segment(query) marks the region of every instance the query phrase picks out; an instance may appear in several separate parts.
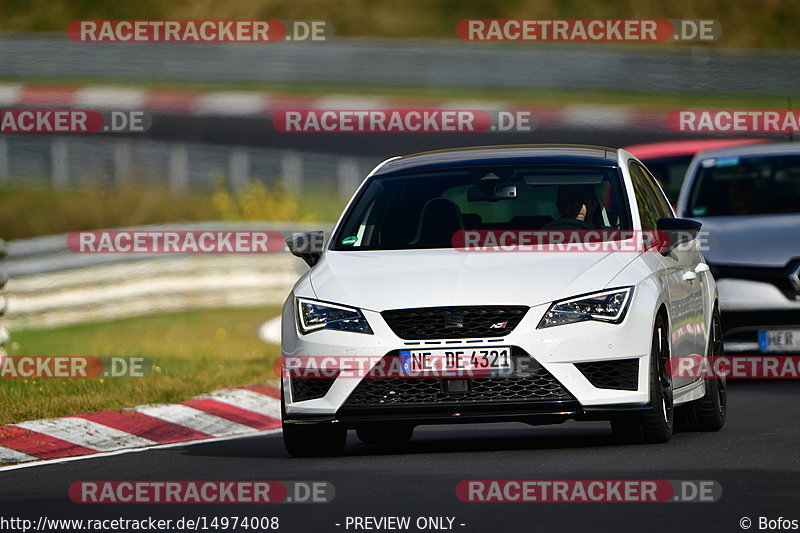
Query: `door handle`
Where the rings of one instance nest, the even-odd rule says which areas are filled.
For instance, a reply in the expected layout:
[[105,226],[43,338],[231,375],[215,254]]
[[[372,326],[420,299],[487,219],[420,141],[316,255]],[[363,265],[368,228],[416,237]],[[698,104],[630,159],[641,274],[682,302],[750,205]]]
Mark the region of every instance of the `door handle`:
[[685,271],[682,276],[682,280],[690,282],[696,280],[698,276],[697,275],[694,271],[688,270],[690,271]]
[[704,263],[700,263],[695,267],[694,271],[697,275],[698,274],[711,271],[710,270],[710,268],[708,264]]

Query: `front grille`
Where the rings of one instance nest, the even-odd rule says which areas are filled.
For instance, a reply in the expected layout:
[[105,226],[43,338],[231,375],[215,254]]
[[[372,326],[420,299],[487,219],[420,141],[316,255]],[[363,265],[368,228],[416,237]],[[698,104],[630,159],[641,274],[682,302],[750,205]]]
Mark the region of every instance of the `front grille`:
[[792,259],[784,267],[762,267],[710,264],[711,272],[716,280],[728,278],[754,281],[771,284],[780,290],[787,299],[794,300],[796,296],[800,295],[800,291],[793,285],[790,279],[790,274],[800,263],[800,259]]
[[311,378],[291,378],[292,396],[292,401],[302,401],[321,398],[325,396],[330,389],[336,378]]
[[638,386],[638,381],[639,359],[626,359],[609,361],[582,363],[574,364],[594,387],[604,389],[637,390]]
[[[519,349],[515,349],[514,368],[518,369],[513,375],[501,377],[487,377],[468,379],[466,392],[447,392],[447,379],[433,378],[384,378],[368,376],[359,383],[346,402],[345,407],[407,405],[444,404],[461,405],[479,402],[546,401],[574,400],[573,396],[567,391],[555,377]],[[525,365],[520,363],[522,359],[527,360]]]
[[507,335],[517,326],[529,308],[522,306],[475,306],[473,307],[438,307],[389,310],[381,313],[384,319],[395,334],[402,339],[449,339],[479,337],[495,337]]

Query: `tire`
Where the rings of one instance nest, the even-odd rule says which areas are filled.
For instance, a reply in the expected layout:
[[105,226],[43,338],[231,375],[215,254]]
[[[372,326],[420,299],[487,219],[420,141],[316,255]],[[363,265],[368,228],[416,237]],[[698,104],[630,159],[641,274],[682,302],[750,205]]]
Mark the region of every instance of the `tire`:
[[413,435],[414,429],[413,425],[394,424],[390,425],[374,425],[359,427],[356,432],[359,439],[366,444],[401,444],[409,441]]
[[345,447],[347,430],[334,424],[284,424],[282,432],[285,448],[290,455],[297,457],[308,457],[337,455],[342,453]]
[[[706,391],[703,397],[686,406],[680,407],[676,413],[676,428],[681,431],[691,431],[702,432],[719,431],[725,424],[727,412],[727,386],[725,376],[705,379]],[[719,311],[715,308],[712,316],[711,331],[711,336],[709,340],[708,355],[713,356],[724,356],[720,315]]]
[[618,440],[628,443],[664,443],[669,440],[673,431],[674,416],[672,378],[668,370],[668,363],[670,355],[669,334],[663,315],[659,315],[655,323],[651,348],[649,380],[650,386],[650,405],[647,410],[639,414],[616,418],[611,420],[612,433]]

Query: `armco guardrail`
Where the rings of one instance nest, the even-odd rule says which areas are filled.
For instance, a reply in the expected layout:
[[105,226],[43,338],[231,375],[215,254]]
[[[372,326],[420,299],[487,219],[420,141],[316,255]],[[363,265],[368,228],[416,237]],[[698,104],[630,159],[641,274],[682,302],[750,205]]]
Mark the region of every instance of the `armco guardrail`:
[[[3,290],[7,282],[7,275],[2,268],[3,263],[2,261],[6,256],[8,252],[7,243],[2,239],[0,239],[0,320],[5,315],[7,308],[7,299]],[[0,321],[0,358],[5,357],[5,352],[4,347],[9,340],[9,334],[2,321]]]
[[[282,305],[294,283],[305,268],[304,262],[286,252],[267,254],[75,254],[67,249],[65,235],[11,241],[3,267],[9,278],[5,292],[8,309],[3,323],[10,329],[25,327],[46,327],[107,320],[139,315],[199,308]],[[208,222],[204,223],[129,228],[125,230],[215,231],[228,230],[266,230],[279,231],[288,236],[291,232],[321,229],[319,224],[299,223]]]
[[277,43],[266,45],[226,43],[183,44],[157,43],[83,43],[70,41],[65,34],[28,34],[8,33],[0,36],[0,70],[5,76],[28,79],[83,78],[125,81],[154,79],[182,82],[252,81],[278,83],[321,83],[354,85],[506,88],[608,90],[656,92],[719,92],[794,94],[800,84],[799,53],[791,51],[732,51],[690,46],[661,47],[648,45],[508,43],[471,43],[455,40],[449,40],[406,40],[334,38],[325,43]]
[[56,188],[86,185],[102,187],[121,187],[133,185],[166,185],[174,192],[189,190],[209,190],[221,184],[235,191],[252,179],[270,185],[280,181],[292,191],[300,193],[322,187],[327,191],[333,190],[343,197],[349,197],[372,168],[380,162],[379,158],[357,157],[302,151],[195,143],[183,143],[125,138],[102,138],[98,136],[0,135],[0,185],[14,185],[49,184]]

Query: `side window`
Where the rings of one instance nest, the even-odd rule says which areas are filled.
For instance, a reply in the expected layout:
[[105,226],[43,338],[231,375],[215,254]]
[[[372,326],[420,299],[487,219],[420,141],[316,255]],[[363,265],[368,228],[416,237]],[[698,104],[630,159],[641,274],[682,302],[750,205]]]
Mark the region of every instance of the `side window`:
[[645,168],[633,162],[633,165],[639,170],[643,177],[644,182],[655,202],[655,208],[659,215],[659,218],[669,218],[673,217],[672,209],[651,173]]
[[658,203],[656,199],[652,197],[652,189],[647,183],[650,178],[644,175],[643,170],[636,164],[632,162],[629,165],[630,172],[642,227],[643,231],[652,231],[656,229],[656,223],[659,218],[662,218],[658,211]]

